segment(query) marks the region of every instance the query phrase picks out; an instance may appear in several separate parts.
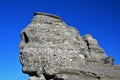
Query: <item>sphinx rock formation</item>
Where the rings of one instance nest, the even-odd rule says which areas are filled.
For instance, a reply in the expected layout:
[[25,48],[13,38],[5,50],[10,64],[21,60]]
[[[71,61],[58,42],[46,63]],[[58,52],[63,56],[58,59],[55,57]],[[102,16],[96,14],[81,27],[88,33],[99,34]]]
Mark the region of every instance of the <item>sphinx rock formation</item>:
[[96,39],[94,39],[91,35],[87,34],[84,37],[80,36],[78,31],[74,28],[69,26],[64,22],[62,21],[60,17],[53,15],[45,13],[35,12],[34,17],[29,25],[21,32],[21,36],[22,40],[20,43],[20,61],[22,65],[22,71],[30,76],[28,80],[119,80],[120,78],[120,66],[118,65],[114,65],[114,59],[111,57],[107,57],[107,56],[104,51],[99,45]]

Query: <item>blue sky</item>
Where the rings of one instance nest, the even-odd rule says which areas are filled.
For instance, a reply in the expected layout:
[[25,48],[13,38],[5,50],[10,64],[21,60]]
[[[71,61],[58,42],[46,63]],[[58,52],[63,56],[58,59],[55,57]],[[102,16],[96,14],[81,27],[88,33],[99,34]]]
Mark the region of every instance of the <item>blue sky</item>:
[[30,22],[33,16],[33,13],[37,11],[50,13],[60,16],[68,25],[76,27],[79,31],[82,37],[85,34],[89,33],[89,34],[93,35],[93,37],[97,39],[100,45],[105,51],[108,56],[113,56],[115,59],[115,64],[120,64],[120,16],[120,0],[0,0],[0,72],[0,80],[27,80],[28,76],[22,73],[21,68],[22,68],[20,63],[19,62],[19,49],[18,45],[20,41],[21,40],[19,35],[22,29],[26,27]]

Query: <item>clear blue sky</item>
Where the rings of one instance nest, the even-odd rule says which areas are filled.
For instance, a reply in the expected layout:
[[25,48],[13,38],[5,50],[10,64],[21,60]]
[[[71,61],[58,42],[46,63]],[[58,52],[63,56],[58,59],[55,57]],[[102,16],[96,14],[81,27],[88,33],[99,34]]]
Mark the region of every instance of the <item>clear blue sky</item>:
[[101,47],[104,48],[105,51],[108,56],[113,56],[115,59],[115,64],[120,64],[120,0],[0,0],[0,80],[27,80],[28,76],[23,74],[21,70],[21,65],[19,62],[19,49],[18,45],[20,41],[20,37],[19,35],[22,29],[26,27],[28,23],[30,23],[31,20],[33,16],[33,13],[37,11],[51,13],[60,16],[68,25],[76,27],[80,32],[81,35],[83,35],[87,33],[92,34],[98,41]]

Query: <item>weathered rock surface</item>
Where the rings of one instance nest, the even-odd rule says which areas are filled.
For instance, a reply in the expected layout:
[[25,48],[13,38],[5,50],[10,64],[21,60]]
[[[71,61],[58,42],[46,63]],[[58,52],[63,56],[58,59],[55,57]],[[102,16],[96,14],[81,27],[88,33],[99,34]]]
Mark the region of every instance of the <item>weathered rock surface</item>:
[[81,37],[76,29],[67,25],[66,23],[62,21],[60,17],[53,15],[50,14],[38,12],[34,14],[34,17],[29,25],[21,32],[21,36],[22,40],[20,44],[20,61],[22,65],[22,71],[30,76],[29,80],[119,80],[120,78],[120,66],[114,65],[114,59],[111,57],[107,57],[104,51],[99,45],[96,39],[94,39],[91,35],[87,34],[85,36]]

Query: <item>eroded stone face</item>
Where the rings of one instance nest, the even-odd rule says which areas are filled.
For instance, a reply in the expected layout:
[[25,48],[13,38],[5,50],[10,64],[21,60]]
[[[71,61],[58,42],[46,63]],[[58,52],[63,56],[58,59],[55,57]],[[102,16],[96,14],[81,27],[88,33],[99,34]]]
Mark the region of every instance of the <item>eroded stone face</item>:
[[[109,76],[109,73],[113,72],[114,74],[118,74],[117,70],[111,67],[113,64],[113,58],[107,58],[103,49],[99,46],[97,41],[90,35],[86,35],[82,37],[80,36],[78,31],[74,28],[69,26],[58,17],[50,14],[42,13],[35,13],[35,15],[30,24],[21,32],[21,36],[22,40],[20,43],[20,61],[22,65],[22,69],[24,73],[28,74],[30,76],[29,80],[84,80],[101,80],[110,79],[109,77],[111,76],[115,76],[111,74]],[[113,79],[118,79],[119,74],[117,77]],[[107,78],[104,76],[102,75],[106,75],[108,76]],[[106,71],[103,69],[107,69],[107,71]],[[106,65],[106,64],[110,64],[111,65]],[[120,67],[116,68],[119,69],[119,68]],[[103,70],[103,74],[102,72]]]
[[[86,65],[85,55],[87,52],[87,48],[86,44],[80,36],[76,29],[69,27],[63,22],[59,19],[53,18],[51,16],[44,15],[38,15],[34,17],[32,23],[27,26],[21,33],[22,40],[20,44],[20,54],[21,52],[20,59],[23,66],[23,71],[24,73],[28,73],[30,75],[36,75],[38,76],[42,74],[43,72],[43,68],[46,73],[46,74],[51,75],[57,74],[63,72],[68,69],[72,69],[79,70],[81,66],[82,67]],[[40,17],[41,18],[40,20],[36,19],[36,18]],[[46,21],[46,16],[49,18]]]
[[25,73],[29,73],[27,74],[32,75],[36,73],[38,69],[38,65],[40,61],[40,56],[38,56],[36,55],[40,53],[39,52],[37,44],[33,43],[29,43],[29,40],[28,42],[24,40],[26,39],[26,38],[24,34],[26,34],[24,33],[26,32],[22,33],[22,37],[24,37],[21,42],[20,45],[20,60],[23,68],[23,72]]

